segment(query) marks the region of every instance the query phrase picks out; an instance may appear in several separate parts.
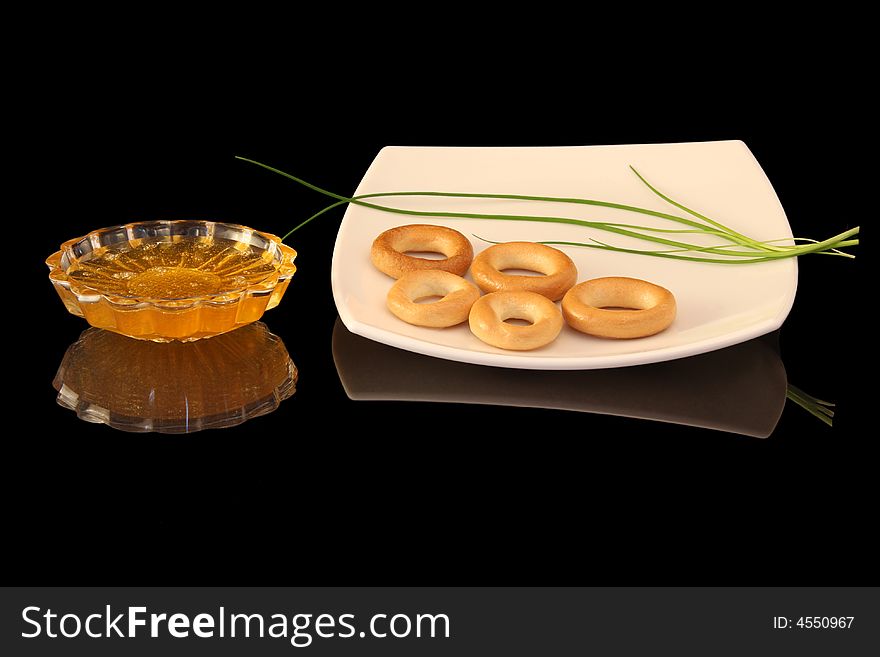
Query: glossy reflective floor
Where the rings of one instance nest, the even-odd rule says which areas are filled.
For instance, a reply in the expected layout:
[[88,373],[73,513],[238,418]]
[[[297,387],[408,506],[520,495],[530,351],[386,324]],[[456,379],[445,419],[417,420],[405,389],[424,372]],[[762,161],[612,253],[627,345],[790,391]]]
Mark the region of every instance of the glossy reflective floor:
[[186,433],[204,429],[234,426],[276,410],[281,402],[294,394],[298,373],[281,339],[269,332],[265,324],[257,322],[228,333],[194,342],[158,343],[133,339],[103,329],[89,328],[67,350],[53,382],[61,406],[74,410],[81,419],[135,432]]
[[[540,408],[613,415],[691,426],[762,438],[772,435],[788,398],[808,407],[813,399],[788,384],[775,333],[719,351],[680,360],[635,367],[584,371],[530,371],[480,366],[437,359],[389,347],[352,334],[337,317],[332,336],[332,353],[340,383],[349,398],[356,401],[414,401]],[[299,373],[280,338],[270,332],[264,323],[257,322],[230,333],[190,343],[158,343],[136,340],[105,330],[89,328],[67,350],[53,382],[59,405],[75,411],[82,420],[133,432],[189,433],[205,429],[230,427],[271,412],[294,393]],[[829,409],[811,404],[818,417]]]
[[778,352],[777,335],[773,334],[725,349],[685,359],[627,368],[580,371],[536,371],[486,367],[433,358],[389,347],[353,334],[337,319],[333,334],[333,356],[340,379],[349,398],[357,400],[430,401],[557,409],[622,416],[701,427],[764,438],[771,434],[778,422],[787,398],[786,372]]

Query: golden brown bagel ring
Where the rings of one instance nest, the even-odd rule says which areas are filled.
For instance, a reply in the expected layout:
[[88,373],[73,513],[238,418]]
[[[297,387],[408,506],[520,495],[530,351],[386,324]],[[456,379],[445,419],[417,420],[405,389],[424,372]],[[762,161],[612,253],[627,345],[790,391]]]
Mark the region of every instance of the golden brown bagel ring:
[[[541,244],[529,242],[509,242],[495,245],[483,251],[474,259],[471,269],[471,274],[474,280],[483,291],[492,292],[507,290],[523,290],[541,294],[553,301],[559,300],[577,281],[577,270],[572,260],[560,250]],[[543,276],[529,276],[505,274],[504,269],[521,269],[540,272]]]
[[[440,270],[463,276],[467,270],[473,258],[473,249],[471,243],[463,234],[450,228],[442,226],[416,224],[396,227],[383,232],[374,240],[371,250],[371,261],[377,269],[394,278],[399,278],[409,272],[419,270]],[[442,253],[447,258],[437,260],[425,259],[406,255],[405,251],[435,252]]]
[[[396,281],[387,295],[387,307],[394,315],[406,322],[414,325],[432,327],[447,327],[459,324],[466,320],[472,305],[480,296],[479,290],[470,282],[449,272],[437,270],[422,270],[408,273]],[[418,304],[416,300],[430,296],[442,296],[440,300],[430,303]]]
[[[562,302],[563,315],[572,328],[591,335],[608,338],[634,338],[650,336],[667,328],[672,322],[676,314],[676,303],[673,294],[665,288],[643,280],[623,277],[608,277],[590,280],[576,285],[567,292]],[[605,310],[611,307],[624,308],[628,310]]]
[[[469,326],[474,335],[485,343],[504,349],[513,350],[530,350],[549,344],[557,337],[563,326],[562,317],[556,305],[545,296],[532,292],[519,290],[490,293],[478,299],[472,306],[469,317]],[[508,324],[504,320],[513,318],[531,321],[531,325],[523,326]]]

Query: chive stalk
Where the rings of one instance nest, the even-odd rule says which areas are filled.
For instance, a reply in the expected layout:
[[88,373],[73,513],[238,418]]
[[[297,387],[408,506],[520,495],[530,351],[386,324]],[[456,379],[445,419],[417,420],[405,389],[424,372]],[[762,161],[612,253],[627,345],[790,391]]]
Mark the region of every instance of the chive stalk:
[[[777,244],[780,240],[755,240],[676,201],[653,186],[631,165],[632,172],[657,196],[695,219],[641,207],[593,199],[511,194],[426,191],[397,191],[372,193],[348,197],[334,193],[274,167],[245,157],[235,156],[240,160],[259,166],[333,199],[332,203],[296,226],[282,237],[282,241],[304,226],[332,209],[350,203],[384,212],[421,217],[468,218],[489,220],[538,222],[577,225],[650,242],[673,248],[661,250],[644,250],[616,246],[593,239],[589,242],[547,241],[542,243],[592,248],[689,261],[726,264],[757,263],[815,253],[854,258],[839,249],[858,245],[859,226],[822,241],[795,237],[792,244]],[[365,200],[405,196],[514,200],[587,205],[651,216],[689,226],[685,229],[658,228],[617,222],[580,220],[569,217],[412,210],[384,205]],[[680,241],[662,235],[702,234],[725,239],[729,243],[706,246]],[[687,251],[720,257],[684,255]]]
[[834,410],[835,404],[831,402],[825,401],[808,394],[793,385],[788,384],[786,397],[793,402],[829,426],[833,426]]

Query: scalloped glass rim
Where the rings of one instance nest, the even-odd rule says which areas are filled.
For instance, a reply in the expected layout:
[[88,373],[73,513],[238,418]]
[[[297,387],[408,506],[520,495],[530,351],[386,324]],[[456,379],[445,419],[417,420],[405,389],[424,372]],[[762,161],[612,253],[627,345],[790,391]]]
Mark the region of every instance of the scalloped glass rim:
[[[296,269],[294,262],[297,251],[282,243],[280,237],[237,224],[202,220],[153,220],[101,228],[64,242],[46,261],[50,279],[68,311],[84,318],[93,326],[110,330],[135,338],[159,341],[180,340],[187,341],[224,333],[259,319],[265,311],[274,307],[279,303]],[[274,270],[263,278],[246,286],[224,289],[212,294],[184,297],[139,297],[105,292],[70,278],[66,273],[73,263],[98,249],[127,243],[136,246],[144,243],[181,241],[187,239],[205,241],[216,239],[228,240],[266,252]]]

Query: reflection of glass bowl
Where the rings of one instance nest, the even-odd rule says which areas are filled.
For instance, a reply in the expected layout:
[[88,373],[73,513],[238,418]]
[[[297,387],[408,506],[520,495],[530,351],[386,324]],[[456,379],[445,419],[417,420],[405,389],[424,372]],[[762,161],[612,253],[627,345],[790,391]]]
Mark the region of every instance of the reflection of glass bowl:
[[255,321],[279,303],[296,269],[293,263],[296,252],[275,236],[238,225],[198,220],[140,222],[101,229],[63,243],[60,250],[47,258],[52,283],[69,311],[86,319],[92,326],[108,329],[134,338],[164,342],[172,340],[190,341],[223,333]]
[[57,400],[60,405],[75,411],[80,418],[127,431],[177,433],[232,426],[273,411],[296,390],[297,370],[280,338],[270,333],[261,321],[211,339],[185,343],[158,344],[150,341],[138,341],[104,330],[88,329],[67,350],[52,385],[59,391]]

